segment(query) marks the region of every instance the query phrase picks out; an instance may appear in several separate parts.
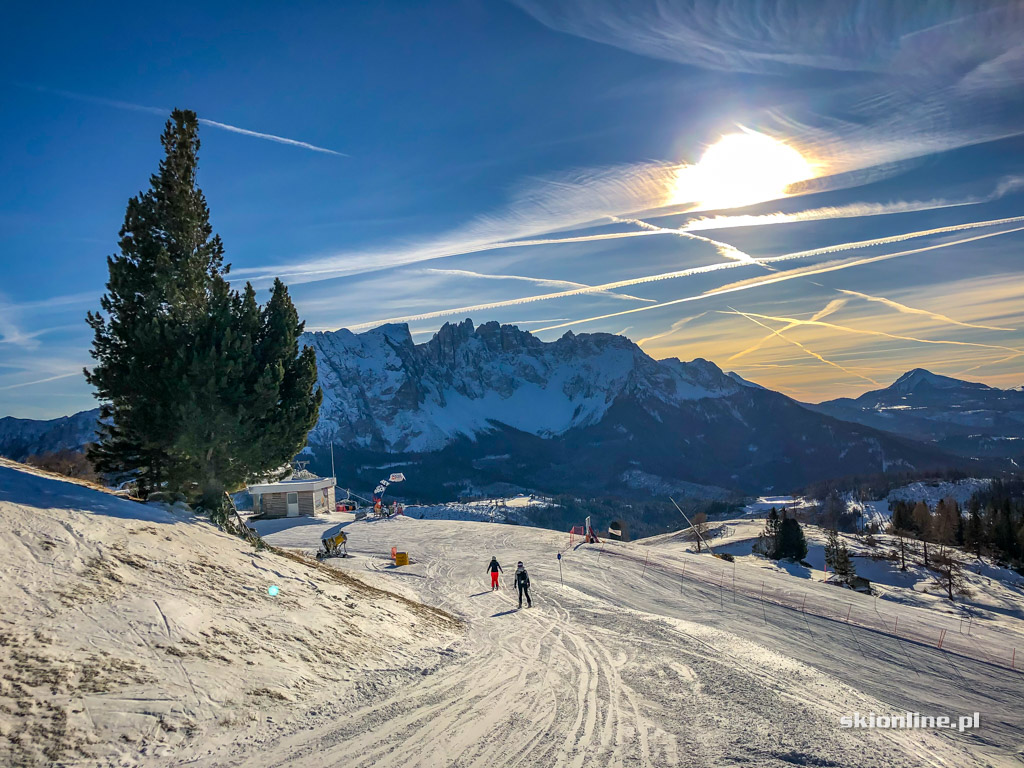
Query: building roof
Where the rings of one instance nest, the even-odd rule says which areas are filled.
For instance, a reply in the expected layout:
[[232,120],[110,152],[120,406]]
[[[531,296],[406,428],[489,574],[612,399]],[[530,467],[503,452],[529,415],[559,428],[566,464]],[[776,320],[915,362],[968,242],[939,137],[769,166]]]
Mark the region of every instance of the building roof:
[[315,478],[313,479],[293,479],[270,483],[249,485],[247,489],[250,494],[285,493],[290,492],[315,491],[336,486],[336,478]]

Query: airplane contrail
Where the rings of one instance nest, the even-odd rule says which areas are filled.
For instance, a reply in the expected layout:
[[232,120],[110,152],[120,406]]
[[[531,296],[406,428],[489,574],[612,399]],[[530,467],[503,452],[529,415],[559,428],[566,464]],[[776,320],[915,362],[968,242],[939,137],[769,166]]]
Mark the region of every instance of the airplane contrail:
[[1024,356],[1024,352],[1020,352],[997,360],[989,360],[968,368],[957,371],[952,375],[959,376],[979,369],[991,365],[996,365]]
[[[375,320],[347,326],[352,331],[371,328],[387,323],[420,321],[460,314],[484,311],[554,299],[601,292],[653,282],[686,277],[745,266],[770,264],[808,256],[807,252],[797,252],[759,259],[752,262],[738,261],[725,261],[707,265],[550,293],[434,311],[425,313]],[[859,265],[942,248],[1019,231],[1021,227],[899,252],[845,262],[829,262],[803,271],[794,270],[751,279],[756,281],[772,283],[803,276],[824,273]],[[711,292],[625,311],[626,313],[662,307],[744,289],[741,282]],[[1024,221],[1024,217],[956,225],[966,229],[994,225],[1007,221]],[[612,313],[539,330],[549,330],[618,316],[624,313]],[[663,233],[642,230],[628,234],[633,236]],[[618,237],[618,235],[584,236],[588,239]],[[900,237],[908,239],[916,233],[908,233]],[[916,235],[924,237],[924,231]],[[570,238],[576,242],[581,238]]]
[[[572,321],[539,329],[537,332],[559,329],[565,327],[602,320],[642,311],[647,311],[712,297],[817,274],[826,273],[900,257],[944,248],[1022,231],[1024,226],[932,245],[870,257],[827,263],[813,267],[800,268],[735,283],[696,295],[627,310]],[[709,266],[719,269],[742,266],[740,262],[727,262]],[[761,262],[770,262],[792,258],[791,254],[761,260]],[[706,271],[713,271],[705,268],[697,268]],[[647,279],[655,279],[660,276],[654,276]]]
[[676,228],[667,228],[658,226],[637,218],[624,218],[609,216],[613,221],[621,223],[631,223],[653,234],[671,234],[708,243],[716,248],[723,257],[737,261],[751,263],[756,261],[752,256],[729,244],[699,235],[693,234],[684,227]]
[[296,140],[267,133],[254,131],[204,118],[197,118],[198,122],[205,125],[244,135],[307,149],[318,152],[343,157],[352,157],[345,153],[311,144],[307,142]]
[[806,320],[753,313],[745,313],[735,312],[745,316],[780,322],[785,322],[797,326],[816,326],[856,334],[865,335],[880,336],[892,339],[928,344],[933,344],[965,346],[1002,350],[1024,354],[1024,351],[1012,347],[974,342],[950,340],[923,339],[916,337],[889,333],[882,331],[855,328],[839,325],[818,320]]
[[645,343],[670,335],[679,330],[686,325],[708,314],[707,312],[702,312],[696,315],[682,319],[671,324],[670,328],[665,332],[648,337],[642,338],[636,341],[637,345],[642,347]]
[[35,385],[45,383],[78,375],[82,375],[81,370],[78,370],[73,372],[56,375],[33,381],[26,382],[0,387],[0,391],[6,391]]
[[[552,287],[561,286],[567,286],[572,289],[579,288],[589,288],[594,287],[587,284],[565,280],[526,276],[482,273],[469,270],[457,269],[427,268],[424,272],[439,274],[447,274],[484,279],[520,281]],[[622,300],[631,300],[652,303],[657,300],[611,291],[600,291],[599,294]]]
[[[847,303],[848,299],[836,299],[829,302],[824,308],[820,310],[812,316],[811,320],[820,320],[834,313]],[[749,347],[729,357],[727,361],[732,361],[758,350],[769,340],[772,338],[772,333]],[[794,322],[781,329],[781,333],[787,331],[797,326]]]
[[880,386],[879,382],[869,377],[856,372],[828,359],[797,341],[786,336],[780,331],[773,328],[765,323],[761,322],[751,315],[730,307],[733,313],[742,316],[763,327],[770,331],[771,334],[797,347],[807,354],[826,364],[834,367],[848,374],[865,380],[876,386]]
[[990,326],[959,321],[937,312],[911,307],[884,297],[873,296],[846,289],[836,289],[842,293],[885,305],[905,314],[913,314],[926,316],[939,321],[962,327],[996,331],[1014,331],[1017,329]]
[[[59,89],[28,85],[22,85],[24,87],[74,100],[125,110],[148,113],[166,117],[171,113],[170,109],[149,106],[85,95]],[[309,143],[272,134],[255,131],[197,116],[197,121],[201,124],[239,134],[337,156],[350,157],[348,154]]]
[[[784,257],[792,259],[810,257],[906,241],[910,239],[992,226],[1024,222],[1024,216],[1017,216],[1008,218],[978,222],[972,222],[878,238],[867,240],[844,243],[787,254]],[[776,259],[783,260],[783,256]]]

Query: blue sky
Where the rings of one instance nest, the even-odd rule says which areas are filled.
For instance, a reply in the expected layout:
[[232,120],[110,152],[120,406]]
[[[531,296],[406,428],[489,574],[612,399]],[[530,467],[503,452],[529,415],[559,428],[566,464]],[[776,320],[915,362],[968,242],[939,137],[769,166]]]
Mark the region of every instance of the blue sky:
[[281,274],[310,329],[367,328],[383,320],[407,321],[420,341],[448,320],[515,322],[549,340],[569,331],[625,333],[655,357],[705,358],[806,401],[858,394],[917,366],[1005,387],[1024,384],[1024,204],[1024,12],[1021,4],[706,2],[621,4],[578,0],[467,2],[304,5],[300,10],[278,3],[158,6],[36,4],[11,11],[0,59],[0,174],[0,415],[52,418],[95,404],[79,370],[90,362],[84,312],[97,308],[127,199],[145,186],[160,157],[161,110],[187,106],[210,122],[203,126],[200,179],[237,280],[264,287]]

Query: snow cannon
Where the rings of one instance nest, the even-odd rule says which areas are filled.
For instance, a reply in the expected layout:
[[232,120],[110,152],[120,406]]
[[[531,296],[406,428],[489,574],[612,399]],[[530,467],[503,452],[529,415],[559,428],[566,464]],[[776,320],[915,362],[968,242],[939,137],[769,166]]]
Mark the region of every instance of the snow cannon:
[[317,560],[322,560],[333,557],[348,557],[347,550],[347,534],[343,530],[321,538],[321,548],[316,555]]

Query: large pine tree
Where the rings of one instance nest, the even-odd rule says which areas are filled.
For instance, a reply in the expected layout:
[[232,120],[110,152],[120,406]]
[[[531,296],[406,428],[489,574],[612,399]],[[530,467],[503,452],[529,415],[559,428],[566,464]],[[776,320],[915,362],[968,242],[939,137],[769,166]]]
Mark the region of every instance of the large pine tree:
[[143,495],[159,489],[183,492],[220,519],[226,490],[234,490],[251,477],[284,465],[301,449],[317,418],[323,393],[316,389],[316,358],[311,348],[297,349],[303,327],[284,284],[276,280],[268,303],[261,308],[249,283],[241,294],[229,287],[222,240],[212,232],[205,197],[196,184],[199,137],[195,112],[174,110],[161,138],[165,153],[147,191],[129,200],[120,237],[120,255],[108,257],[109,279],[99,314],[90,312],[87,319],[94,332],[92,355],[98,363],[85,374],[101,404],[100,438],[89,454],[99,471],[136,480]]

